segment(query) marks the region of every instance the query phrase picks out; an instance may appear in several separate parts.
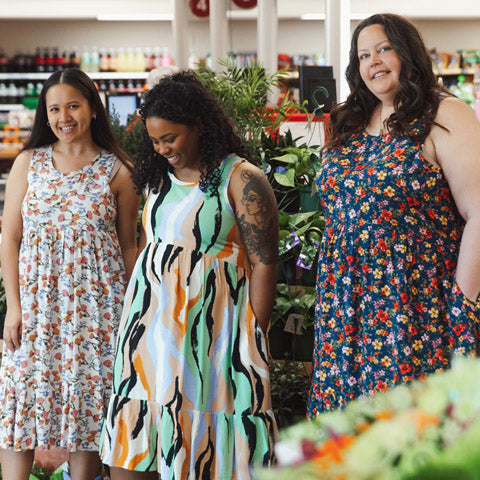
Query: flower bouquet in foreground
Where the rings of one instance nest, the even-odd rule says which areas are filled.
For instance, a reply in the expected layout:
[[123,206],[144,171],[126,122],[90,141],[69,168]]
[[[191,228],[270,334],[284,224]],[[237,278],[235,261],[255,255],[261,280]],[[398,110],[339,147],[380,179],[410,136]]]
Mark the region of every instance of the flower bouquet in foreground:
[[426,380],[414,382],[407,386],[398,386],[369,398],[358,399],[349,404],[345,409],[324,413],[311,421],[305,421],[282,431],[275,449],[279,466],[271,469],[255,470],[252,477],[256,480],[312,480],[316,479],[329,480],[480,480],[480,359],[457,358],[454,362],[451,370],[430,375]]

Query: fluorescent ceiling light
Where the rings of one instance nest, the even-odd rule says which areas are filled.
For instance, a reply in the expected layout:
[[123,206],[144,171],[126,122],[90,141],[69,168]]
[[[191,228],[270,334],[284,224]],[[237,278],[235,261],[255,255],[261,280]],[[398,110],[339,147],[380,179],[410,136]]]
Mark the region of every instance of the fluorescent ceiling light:
[[321,13],[305,13],[307,14],[303,14],[300,16],[301,20],[325,20],[325,14]]
[[169,21],[173,20],[173,14],[132,14],[122,14],[109,13],[105,14],[97,14],[97,20],[102,21]]

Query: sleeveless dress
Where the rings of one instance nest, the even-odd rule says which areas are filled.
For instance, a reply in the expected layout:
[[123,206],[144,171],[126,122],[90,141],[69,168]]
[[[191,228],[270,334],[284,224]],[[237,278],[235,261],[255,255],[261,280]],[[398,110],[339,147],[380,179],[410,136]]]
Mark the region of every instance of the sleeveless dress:
[[102,424],[111,388],[115,345],[124,294],[124,267],[115,226],[116,202],[109,186],[110,173],[117,157],[103,150],[90,164],[77,171],[65,174],[55,170],[52,161],[52,148],[48,146],[33,150],[28,173],[28,188],[22,204],[23,232],[19,255],[19,278],[22,309],[22,331],[21,346],[13,354],[4,348],[0,376],[0,448],[17,450],[60,448],[71,450],[98,451]]
[[[424,145],[409,138],[389,135],[373,136],[364,131],[353,136],[343,148],[324,153],[322,166],[316,182],[326,223],[321,249],[317,280],[313,379],[307,412],[310,417],[325,410],[342,407],[358,396],[367,396],[399,383],[408,382],[449,367],[454,355],[476,356],[479,349],[480,303],[470,302],[462,293],[454,279],[464,221],[458,212],[445,178],[440,168],[427,162],[422,154]],[[424,128],[424,123],[419,119],[411,124],[413,131]]]
[[249,479],[249,463],[268,465],[272,459],[276,425],[271,408],[269,377],[265,338],[253,313],[249,299],[249,268],[243,247],[237,240],[238,231],[227,194],[231,172],[243,161],[231,154],[221,164],[221,183],[216,196],[201,192],[198,183],[183,183],[170,172],[157,194],[150,192],[145,205],[143,221],[147,237],[146,247],[139,255],[127,290],[114,370],[114,394],[110,403],[103,434],[102,459],[107,465],[140,471],[158,471],[162,480]]

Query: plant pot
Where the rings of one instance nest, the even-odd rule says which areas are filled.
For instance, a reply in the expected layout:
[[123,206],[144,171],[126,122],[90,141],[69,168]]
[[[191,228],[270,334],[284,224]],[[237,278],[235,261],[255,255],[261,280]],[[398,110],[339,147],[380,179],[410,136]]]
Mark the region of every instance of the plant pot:
[[307,185],[300,188],[299,190],[300,204],[301,212],[320,211],[320,206],[319,199],[315,192],[312,191],[312,185]]
[[283,330],[283,328],[273,326],[269,329],[268,336],[270,355],[273,359],[278,360],[284,359],[287,355],[290,359],[291,345],[291,334]]
[[310,270],[306,269],[301,269],[303,270],[302,275],[302,281],[303,285],[308,286],[315,286],[316,284],[317,267],[316,262],[315,263]]
[[294,348],[292,354],[292,359],[300,361],[312,361],[313,356],[314,336],[314,331],[313,327],[307,329],[307,331],[300,335],[294,335]]

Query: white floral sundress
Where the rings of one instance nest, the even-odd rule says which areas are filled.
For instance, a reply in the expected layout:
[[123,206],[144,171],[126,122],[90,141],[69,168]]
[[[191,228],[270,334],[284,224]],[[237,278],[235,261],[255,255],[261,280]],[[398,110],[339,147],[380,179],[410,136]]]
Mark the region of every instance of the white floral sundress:
[[0,377],[0,448],[22,451],[30,449],[64,448],[69,450],[98,451],[102,422],[111,389],[116,336],[125,289],[123,262],[115,226],[116,216],[116,202],[108,184],[116,156],[104,150],[90,163],[81,169],[67,174],[57,171],[52,164],[52,147],[46,146],[32,151],[28,177],[28,189],[22,204],[23,234],[19,257],[20,293],[23,317],[21,347],[12,354],[4,348]]

